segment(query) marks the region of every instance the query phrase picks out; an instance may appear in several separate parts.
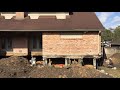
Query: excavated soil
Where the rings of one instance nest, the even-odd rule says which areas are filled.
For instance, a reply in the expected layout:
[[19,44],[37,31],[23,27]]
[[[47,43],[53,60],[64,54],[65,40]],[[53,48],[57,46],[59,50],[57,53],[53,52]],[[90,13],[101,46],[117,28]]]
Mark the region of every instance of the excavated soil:
[[0,61],[0,78],[112,78],[111,76],[104,74],[100,72],[93,68],[90,68],[82,66],[76,65],[78,64],[72,65],[68,68],[59,68],[44,66],[46,67],[36,66],[30,66],[30,65],[29,61],[25,58],[21,57],[10,57],[8,58],[2,58]]
[[116,53],[111,56],[109,57],[112,58],[112,63],[113,61],[114,66],[120,68],[120,53]]
[[8,58],[2,58],[0,61],[0,78],[22,78],[27,77],[27,74],[32,70],[32,66],[31,68],[27,59],[22,57],[10,57]]

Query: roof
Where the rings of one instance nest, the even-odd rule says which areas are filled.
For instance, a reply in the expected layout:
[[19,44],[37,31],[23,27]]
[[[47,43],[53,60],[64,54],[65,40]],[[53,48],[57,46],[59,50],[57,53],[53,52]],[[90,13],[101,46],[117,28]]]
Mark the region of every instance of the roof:
[[38,19],[29,19],[27,18],[23,20],[7,19],[0,19],[0,31],[31,31],[29,30],[34,31],[85,31],[83,30],[90,31],[96,31],[103,30],[104,28],[100,21],[99,20],[94,12],[73,12],[73,15],[71,15],[65,19],[64,20],[56,19],[54,16],[53,18],[49,17],[44,18],[44,16],[42,19],[42,17]]

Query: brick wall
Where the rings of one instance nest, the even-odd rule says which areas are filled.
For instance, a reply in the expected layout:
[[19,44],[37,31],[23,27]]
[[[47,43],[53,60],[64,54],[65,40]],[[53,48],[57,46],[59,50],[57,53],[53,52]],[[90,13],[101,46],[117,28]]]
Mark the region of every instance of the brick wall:
[[44,57],[46,55],[98,55],[100,51],[100,38],[98,34],[98,32],[88,32],[83,34],[82,38],[78,39],[65,39],[61,38],[60,33],[61,32],[43,32],[43,53]]

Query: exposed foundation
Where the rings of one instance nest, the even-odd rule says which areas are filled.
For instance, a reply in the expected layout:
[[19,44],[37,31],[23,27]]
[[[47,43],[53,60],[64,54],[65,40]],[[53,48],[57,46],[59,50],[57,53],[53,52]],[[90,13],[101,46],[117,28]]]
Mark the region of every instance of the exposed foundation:
[[62,57],[58,57],[54,56],[55,57],[43,57],[44,65],[51,66],[57,64],[62,64],[65,66],[63,67],[68,67],[73,64],[76,64],[81,66],[88,65],[93,65],[94,68],[97,69],[99,63],[98,60],[102,57],[98,56],[92,56],[90,57],[82,56],[78,58],[71,58],[69,57],[68,59],[68,56],[64,57],[60,58]]

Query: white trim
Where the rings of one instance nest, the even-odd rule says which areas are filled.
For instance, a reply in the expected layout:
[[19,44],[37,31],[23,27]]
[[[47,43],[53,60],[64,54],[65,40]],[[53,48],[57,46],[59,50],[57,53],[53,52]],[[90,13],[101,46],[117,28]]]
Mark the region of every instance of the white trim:
[[14,16],[16,16],[16,14],[6,14],[0,13],[2,14],[0,15],[5,17],[5,19],[10,19]]
[[40,15],[41,16],[56,16],[56,19],[66,19],[66,16],[70,14],[68,13],[29,13],[28,16],[30,16],[31,19],[38,19]]

